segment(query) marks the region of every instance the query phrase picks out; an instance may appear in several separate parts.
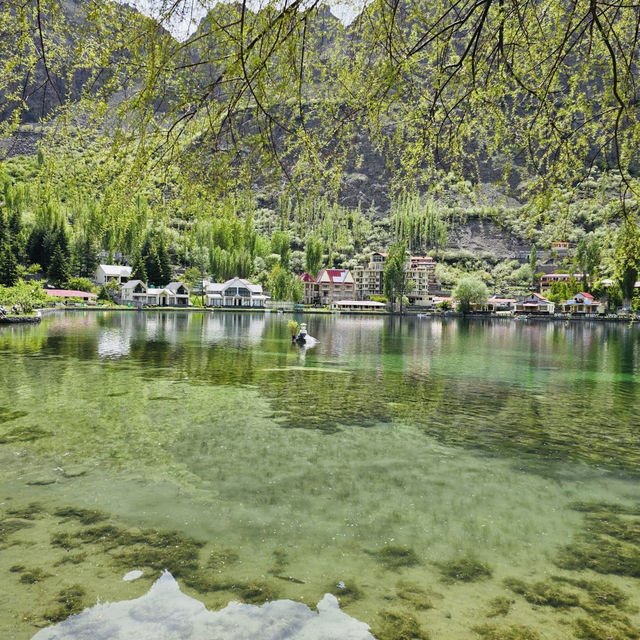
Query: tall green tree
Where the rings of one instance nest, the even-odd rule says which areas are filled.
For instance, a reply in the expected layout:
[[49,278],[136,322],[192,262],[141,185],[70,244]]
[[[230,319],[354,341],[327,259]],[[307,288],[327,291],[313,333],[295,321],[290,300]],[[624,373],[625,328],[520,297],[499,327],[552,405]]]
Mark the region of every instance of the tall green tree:
[[385,263],[383,277],[384,294],[390,302],[393,309],[398,302],[400,313],[403,313],[403,298],[410,289],[410,281],[407,269],[408,264],[406,243],[402,242],[396,242],[389,249]]
[[488,292],[486,284],[477,278],[472,276],[468,276],[460,280],[453,291],[453,297],[458,300],[458,310],[462,313],[468,313],[474,305],[481,307],[487,302],[488,296]]
[[5,242],[3,245],[0,245],[0,284],[7,286],[14,286],[18,280],[18,264],[10,244]]
[[64,286],[70,278],[71,274],[69,259],[63,249],[62,245],[57,244],[53,252],[47,272],[48,281],[57,286]]
[[314,234],[308,237],[306,241],[305,252],[305,266],[306,270],[312,277],[316,278],[322,266],[323,248],[323,244],[319,238]]

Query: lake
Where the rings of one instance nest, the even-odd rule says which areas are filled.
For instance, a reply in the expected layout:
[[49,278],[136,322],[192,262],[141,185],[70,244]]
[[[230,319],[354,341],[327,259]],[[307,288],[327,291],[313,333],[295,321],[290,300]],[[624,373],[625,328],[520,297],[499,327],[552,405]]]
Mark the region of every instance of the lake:
[[[166,568],[184,593],[217,612],[233,600],[253,604],[290,599],[313,607],[326,593],[334,593],[346,614],[369,625],[378,639],[501,640],[638,638],[640,626],[640,329],[620,324],[306,315],[308,330],[319,342],[309,350],[292,345],[283,313],[86,312],[78,311],[47,315],[40,325],[0,327],[0,567],[5,583],[0,596],[0,638],[24,640],[93,604],[141,598]],[[138,570],[143,577],[123,582],[123,575]]]

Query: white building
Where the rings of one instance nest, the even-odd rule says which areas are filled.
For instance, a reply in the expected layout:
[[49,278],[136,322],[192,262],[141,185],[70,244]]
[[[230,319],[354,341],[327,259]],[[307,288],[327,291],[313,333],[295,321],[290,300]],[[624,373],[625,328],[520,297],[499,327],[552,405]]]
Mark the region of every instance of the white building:
[[119,284],[124,284],[130,279],[132,271],[131,267],[119,265],[110,265],[100,264],[96,270],[94,277],[96,284],[103,285],[110,281],[114,280]]
[[139,280],[130,280],[122,286],[120,298],[122,303],[133,302],[139,305],[170,306],[189,306],[190,302],[190,292],[187,286],[181,282],[173,282],[162,288],[151,288],[143,282]]
[[210,283],[206,285],[205,292],[205,302],[206,306],[215,307],[240,307],[263,308],[268,297],[263,293],[262,286],[258,284],[252,284],[247,280],[237,277],[229,280],[224,283]]

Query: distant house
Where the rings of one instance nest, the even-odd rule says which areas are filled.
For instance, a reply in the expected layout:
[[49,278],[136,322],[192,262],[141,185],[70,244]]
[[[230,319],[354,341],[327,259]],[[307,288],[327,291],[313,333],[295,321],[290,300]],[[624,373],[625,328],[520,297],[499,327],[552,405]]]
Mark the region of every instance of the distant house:
[[495,297],[488,298],[486,305],[487,310],[491,312],[496,312],[511,311],[515,310],[516,305],[517,301],[513,298],[502,298],[493,296]]
[[595,299],[591,294],[584,292],[580,292],[561,305],[564,312],[584,314],[600,314],[605,312],[605,305]]
[[549,314],[553,314],[555,309],[554,303],[548,300],[540,294],[536,293],[532,293],[520,301],[516,302],[515,309],[516,313],[528,313]]
[[550,293],[552,285],[559,282],[569,283],[572,278],[577,282],[581,282],[583,278],[583,274],[555,273],[551,273],[542,275],[539,282],[539,286],[541,294],[546,294]]
[[339,300],[331,303],[331,309],[341,311],[384,311],[386,307],[384,303],[366,300]]
[[110,265],[100,264],[96,270],[94,277],[97,284],[102,285],[114,280],[119,284],[124,284],[130,279],[132,271],[131,267],[119,265]]
[[229,280],[223,283],[210,283],[206,285],[205,292],[205,305],[211,307],[242,307],[261,308],[265,306],[265,302],[268,297],[263,292],[262,285],[250,283],[248,280],[237,277]]
[[298,277],[304,284],[304,304],[314,304],[329,305],[335,301],[344,300],[353,300],[355,297],[355,283],[354,278],[349,270],[343,269],[324,269],[319,272],[318,276],[314,279],[307,272]]
[[190,289],[183,282],[173,282],[162,288],[152,288],[140,280],[130,280],[122,286],[121,291],[120,300],[122,303],[133,302],[139,305],[170,306],[189,306]]
[[55,297],[67,299],[81,299],[86,302],[92,301],[96,299],[98,295],[91,293],[77,290],[55,289],[45,289],[45,293],[50,296]]

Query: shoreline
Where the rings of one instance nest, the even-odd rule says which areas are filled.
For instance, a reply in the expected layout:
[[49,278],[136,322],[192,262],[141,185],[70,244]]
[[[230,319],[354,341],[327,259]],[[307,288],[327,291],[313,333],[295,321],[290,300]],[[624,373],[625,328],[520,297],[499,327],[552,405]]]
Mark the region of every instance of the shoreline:
[[441,313],[435,312],[409,312],[369,311],[313,309],[294,310],[290,309],[283,310],[277,309],[238,307],[219,308],[195,307],[150,307],[140,308],[118,307],[87,307],[50,308],[38,309],[38,316],[19,316],[13,317],[5,324],[36,323],[41,321],[41,315],[54,313],[62,311],[81,312],[172,312],[195,313],[199,312],[211,314],[218,313],[252,313],[294,315],[328,315],[345,316],[392,317],[414,319],[433,319],[506,320],[524,323],[533,322],[578,322],[619,323],[634,324],[639,317],[590,316],[562,314],[555,315],[531,314],[507,315],[499,313],[472,313],[464,314],[452,312]]

